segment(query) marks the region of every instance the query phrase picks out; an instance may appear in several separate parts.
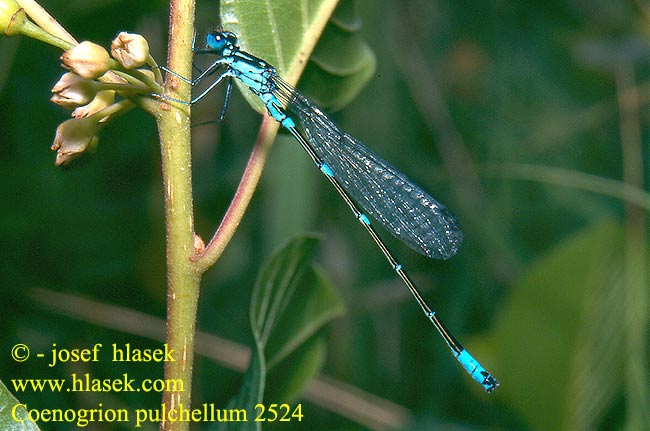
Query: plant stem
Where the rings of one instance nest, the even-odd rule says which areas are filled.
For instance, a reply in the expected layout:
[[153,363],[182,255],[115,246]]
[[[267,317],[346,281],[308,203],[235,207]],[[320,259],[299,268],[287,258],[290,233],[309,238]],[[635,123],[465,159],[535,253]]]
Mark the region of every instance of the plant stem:
[[[48,33],[72,45],[76,45],[78,43],[74,37],[39,4],[33,0],[18,0],[19,5],[23,8],[29,17],[42,29]],[[69,47],[66,48],[62,47],[62,49],[69,49]]]
[[264,116],[254,147],[237,190],[218,228],[203,253],[196,258],[197,265],[202,272],[206,270],[216,262],[233,236],[251,200],[258,183],[271,147],[278,131],[279,125],[275,120],[268,116]]
[[[194,235],[192,195],[190,127],[188,111],[176,109],[161,109],[157,118],[161,147],[165,208],[167,244],[167,331],[166,342],[168,349],[173,350],[175,361],[166,363],[165,379],[177,379],[183,382],[183,392],[163,392],[164,409],[168,412],[181,406],[190,408],[192,385],[192,373],[196,316],[200,281],[200,275],[191,259],[194,253]],[[192,56],[191,46],[194,18],[194,0],[171,0],[170,5],[168,67],[184,76],[190,76]],[[178,100],[189,100],[191,88],[174,77],[168,76],[165,93]],[[160,425],[160,431],[187,431],[190,423],[181,421],[170,421],[164,416]]]

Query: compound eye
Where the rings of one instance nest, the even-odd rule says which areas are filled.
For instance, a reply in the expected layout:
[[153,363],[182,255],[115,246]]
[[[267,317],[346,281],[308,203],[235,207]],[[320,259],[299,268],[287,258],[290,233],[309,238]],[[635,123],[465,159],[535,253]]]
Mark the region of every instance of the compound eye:
[[227,37],[221,32],[214,31],[207,34],[206,39],[206,44],[208,48],[220,53],[223,51],[225,47],[228,42]]

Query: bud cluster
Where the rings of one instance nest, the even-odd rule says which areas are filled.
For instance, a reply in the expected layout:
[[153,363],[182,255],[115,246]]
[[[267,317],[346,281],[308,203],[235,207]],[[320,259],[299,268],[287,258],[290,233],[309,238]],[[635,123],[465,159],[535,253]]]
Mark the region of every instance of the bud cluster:
[[58,126],[52,149],[57,151],[56,165],[65,165],[97,145],[99,132],[110,119],[134,107],[135,103],[143,104],[148,96],[162,93],[162,77],[159,69],[149,52],[148,42],[141,35],[122,32],[112,41],[110,52],[100,45],[87,41],[79,43],[48,14],[41,7],[26,10],[15,0],[0,0],[0,29],[6,36],[25,35],[64,49],[61,59],[62,65],[67,70],[53,87],[51,101],[67,109],[73,109],[72,118]]
[[[63,53],[61,57],[62,66],[68,70],[53,87],[51,101],[65,108],[74,109],[71,119],[64,122],[58,127],[52,149],[57,151],[56,165],[63,165],[67,164],[85,152],[96,147],[99,132],[110,118],[131,108],[136,97],[151,94],[159,89],[159,80],[151,69],[137,69],[147,65],[155,69],[155,63],[149,53],[148,43],[141,35],[122,32],[112,41],[110,53],[100,45],[87,41],[81,42]],[[116,95],[122,96],[123,99],[116,102]]]

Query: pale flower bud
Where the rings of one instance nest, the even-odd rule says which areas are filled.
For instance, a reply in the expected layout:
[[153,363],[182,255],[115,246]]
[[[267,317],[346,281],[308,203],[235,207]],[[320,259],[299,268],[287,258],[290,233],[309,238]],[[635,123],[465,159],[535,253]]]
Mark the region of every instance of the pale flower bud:
[[65,68],[73,72],[86,79],[94,79],[99,77],[109,70],[111,63],[110,55],[103,47],[89,41],[85,41],[62,53],[61,60]]
[[25,19],[24,12],[21,14],[17,14],[21,9],[20,5],[14,0],[2,0],[0,3],[0,30],[4,33],[9,35],[16,34],[11,32],[10,28],[17,24],[15,19]]
[[134,34],[125,32],[121,32],[112,42],[111,47],[111,53],[112,57],[119,61],[120,64],[127,69],[137,68],[145,64],[149,55],[149,47],[148,43],[144,37],[138,34]]
[[[58,47],[64,49],[69,49],[72,45],[71,41],[64,40],[50,33],[33,22],[29,19],[26,12],[16,0],[0,0],[0,32],[7,36],[24,35]],[[33,1],[25,5],[32,4],[29,8],[33,6]]]
[[51,149],[57,151],[55,166],[66,165],[78,157],[87,150],[96,148],[98,141],[99,124],[96,118],[71,119],[60,124],[57,128],[54,142]]
[[94,81],[83,78],[76,74],[71,72],[66,72],[60,79],[51,90],[53,94],[50,101],[66,108],[75,108],[89,103],[95,96],[98,90],[98,83]]
[[[72,117],[77,118],[81,118],[88,117],[106,108],[114,103],[115,99],[115,91],[111,90],[104,90],[98,92],[93,100],[89,104],[82,106],[76,108],[72,113]],[[105,120],[103,119],[98,122],[102,122]]]

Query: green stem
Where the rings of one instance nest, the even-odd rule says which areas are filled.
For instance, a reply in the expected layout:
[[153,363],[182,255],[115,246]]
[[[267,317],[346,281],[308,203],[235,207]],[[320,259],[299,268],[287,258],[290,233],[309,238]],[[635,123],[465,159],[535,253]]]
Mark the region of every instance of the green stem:
[[60,24],[37,2],[33,0],[18,0],[19,5],[24,9],[27,14],[36,24],[39,27],[58,39],[66,42],[69,44],[69,48],[59,45],[58,46],[65,50],[69,49],[70,47],[78,44],[75,38],[70,35],[64,27]]
[[60,48],[65,51],[70,49],[75,46],[71,42],[61,39],[56,36],[50,34],[45,31],[30,21],[26,21],[20,30],[20,33],[26,36],[33,38]]
[[[192,196],[190,128],[189,111],[173,109],[163,102],[157,116],[161,147],[167,239],[167,347],[174,352],[175,361],[166,363],[164,378],[182,380],[184,387],[182,392],[163,392],[163,402],[166,412],[183,406],[189,408],[191,402],[195,328],[200,280],[200,273],[191,259],[194,253],[194,234]],[[194,0],[171,0],[170,13],[168,68],[186,76],[190,76],[192,56],[191,45],[194,22]],[[190,100],[190,87],[169,76],[166,85],[166,94],[181,100]],[[190,423],[179,421],[172,422],[163,418],[160,427],[160,431],[187,431]]]
[[[117,67],[112,72],[119,76],[128,82],[133,85],[144,84],[143,89],[145,93],[150,93],[152,90],[157,91],[161,91],[162,89],[160,85],[155,78],[151,79],[150,77],[138,70],[128,70],[123,68],[118,63]],[[159,75],[160,74],[159,70],[155,69]]]

